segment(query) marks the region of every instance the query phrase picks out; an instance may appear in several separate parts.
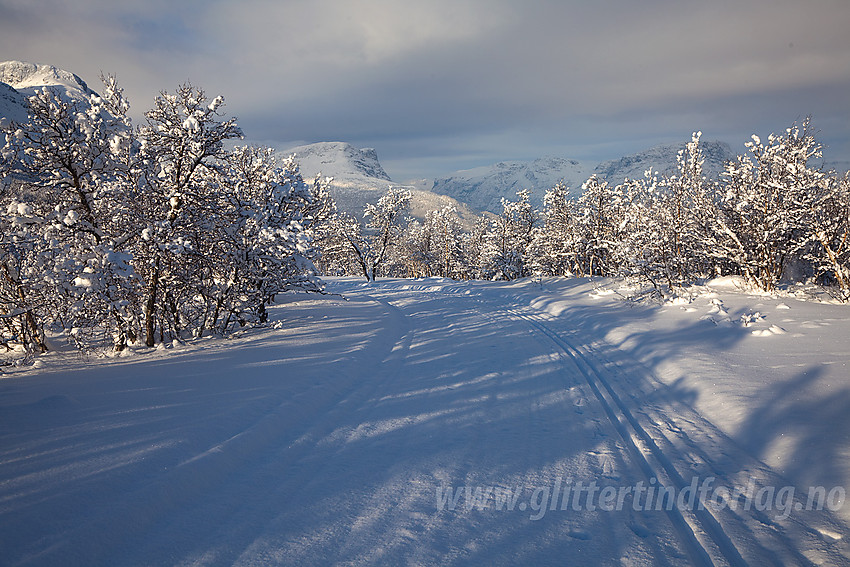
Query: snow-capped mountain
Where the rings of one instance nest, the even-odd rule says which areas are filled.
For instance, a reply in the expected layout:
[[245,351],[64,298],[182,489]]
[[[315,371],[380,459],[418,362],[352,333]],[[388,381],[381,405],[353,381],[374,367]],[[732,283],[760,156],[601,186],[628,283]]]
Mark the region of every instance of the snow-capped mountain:
[[339,209],[359,216],[367,202],[375,202],[391,187],[395,185],[380,165],[375,150],[370,148],[359,149],[345,142],[321,142],[289,148],[277,153],[282,158],[293,156],[299,165],[302,176],[309,181],[320,174],[324,177],[332,177],[331,193]]
[[[593,173],[613,184],[620,183],[626,178],[633,179],[642,178],[646,170],[651,168],[655,171],[661,173],[670,173],[675,170],[678,152],[686,146],[686,141],[679,144],[666,144],[658,145],[643,151],[617,159],[603,162],[594,168]],[[736,155],[728,144],[720,141],[701,141],[700,145],[705,161],[703,166],[704,174],[710,178],[715,178],[723,169],[724,164],[730,160],[734,159]]]
[[0,63],[0,119],[22,122],[26,120],[27,112],[27,99],[41,89],[47,87],[59,94],[63,98],[87,102],[91,95],[95,94],[80,77],[74,74],[50,65],[35,64],[17,61],[7,61]]
[[386,174],[378,160],[376,151],[372,148],[365,148],[359,149],[345,142],[320,142],[287,149],[279,154],[295,156],[305,177],[311,177],[318,173],[328,176],[332,176],[340,182],[345,182],[357,180],[374,179],[391,183],[390,177]]
[[518,190],[527,189],[531,192],[531,202],[536,206],[541,206],[544,193],[559,181],[563,181],[574,190],[580,190],[581,185],[593,172],[592,165],[584,162],[556,157],[545,157],[529,162],[500,162],[494,165],[459,171],[445,178],[435,179],[432,190],[437,193],[451,196],[466,203],[472,208],[493,212],[501,212],[501,198],[514,198]]
[[78,100],[87,100],[89,96],[96,93],[77,75],[50,65],[35,64],[17,61],[8,61],[0,63],[0,83],[4,83],[12,88],[25,98],[33,95],[39,90],[45,87],[51,88],[60,94]]
[[[561,180],[570,188],[573,195],[580,194],[582,185],[590,176],[595,174],[613,184],[621,183],[626,178],[634,179],[643,177],[645,171],[650,168],[661,173],[672,171],[676,167],[676,155],[687,143],[677,144],[659,145],[638,153],[593,165],[585,162],[555,157],[540,158],[531,162],[501,162],[491,166],[459,171],[447,177],[436,179],[432,188],[434,192],[451,196],[468,204],[473,208],[497,213],[501,211],[501,198],[514,198],[518,190],[526,189],[530,191],[530,202],[540,208],[546,191]],[[704,170],[709,177],[716,177],[726,161],[734,158],[735,154],[727,143],[715,141],[701,143],[705,158]]]
[[371,148],[359,149],[346,142],[320,142],[289,148],[278,152],[278,156],[282,158],[294,156],[299,165],[301,173],[305,180],[311,181],[318,174],[333,178],[330,191],[339,209],[360,217],[366,204],[376,202],[390,187],[403,188],[411,191],[413,195],[410,212],[413,217],[422,218],[428,211],[446,206],[455,206],[462,218],[473,218],[473,214],[466,205],[447,195],[441,195],[429,190],[430,182],[411,185],[393,182],[380,164],[376,151]]
[[[672,172],[676,165],[676,156],[686,143],[658,145],[641,152],[597,164],[553,156],[540,158],[530,162],[512,161],[456,172],[446,177],[405,187],[413,191],[412,214],[421,218],[428,210],[452,204],[470,218],[473,211],[501,212],[501,198],[513,199],[519,190],[526,189],[531,193],[530,200],[535,207],[542,207],[544,193],[560,181],[564,182],[575,196],[580,194],[582,185],[590,176],[595,174],[613,184],[620,183],[627,178],[640,178],[649,167],[660,173]],[[321,142],[291,148],[278,152],[281,157],[295,155],[305,179],[311,179],[319,173],[334,178],[331,191],[340,209],[359,216],[367,202],[375,202],[390,187],[403,186],[393,182],[381,166],[375,150],[370,148],[359,149],[345,142]],[[716,141],[701,142],[705,159],[704,170],[709,177],[717,177],[724,163],[736,156],[728,144]]]

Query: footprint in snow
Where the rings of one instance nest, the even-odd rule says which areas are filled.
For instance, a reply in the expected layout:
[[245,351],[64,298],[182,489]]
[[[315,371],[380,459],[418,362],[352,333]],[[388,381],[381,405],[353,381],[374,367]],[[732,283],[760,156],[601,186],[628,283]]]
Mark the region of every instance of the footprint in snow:
[[700,320],[709,321],[714,324],[720,326],[728,326],[732,325],[732,321],[727,317],[715,317],[711,314],[707,314],[700,317]]
[[648,537],[652,533],[647,527],[637,523],[633,523],[635,524],[630,525],[630,529],[640,538],[644,538]]
[[568,536],[576,539],[583,540],[588,540],[592,539],[592,535],[587,531],[579,529],[572,529],[567,532]]
[[592,452],[596,457],[598,464],[598,469],[603,477],[614,480],[619,480],[619,476],[616,472],[616,462],[614,456],[609,453],[598,453]]
[[572,393],[574,409],[575,412],[579,414],[584,414],[584,407],[586,403],[586,399],[580,394]]

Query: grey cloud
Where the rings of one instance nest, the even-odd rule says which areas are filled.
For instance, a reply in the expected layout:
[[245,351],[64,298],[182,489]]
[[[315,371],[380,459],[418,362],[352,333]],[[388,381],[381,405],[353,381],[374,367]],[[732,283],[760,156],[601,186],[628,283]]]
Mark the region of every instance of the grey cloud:
[[11,19],[0,19],[0,48],[7,57],[57,64],[95,83],[99,70],[116,72],[140,115],[157,92],[189,79],[212,94],[223,94],[248,135],[257,139],[344,140],[377,147],[382,159],[399,164],[400,175],[415,174],[419,157],[423,175],[438,175],[458,164],[468,165],[568,151],[579,157],[603,159],[653,143],[684,139],[696,128],[738,145],[753,132],[777,131],[810,112],[833,152],[847,154],[850,133],[845,94],[850,86],[850,5],[844,0],[787,1],[773,0],[698,2],[658,0],[643,2],[474,1],[402,2],[389,0],[247,1],[239,2],[165,1],[128,4],[81,0],[68,9],[58,0],[3,2],[0,8]]

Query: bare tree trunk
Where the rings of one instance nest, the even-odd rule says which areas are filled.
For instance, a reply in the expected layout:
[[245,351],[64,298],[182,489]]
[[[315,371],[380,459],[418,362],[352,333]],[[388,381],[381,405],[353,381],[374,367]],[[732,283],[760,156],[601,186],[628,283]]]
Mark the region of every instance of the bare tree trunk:
[[165,295],[167,304],[173,321],[172,322],[174,330],[175,330],[176,338],[180,339],[181,328],[179,311],[175,300],[173,295],[169,289]]
[[[34,315],[31,309],[27,309],[23,314],[26,329],[28,329],[33,340],[38,347],[41,353],[47,352],[48,349],[39,328]],[[21,281],[13,277],[7,263],[4,261],[3,266],[5,278],[9,283],[15,287],[17,294],[23,305],[27,305],[26,294]]]
[[113,350],[116,352],[121,352],[127,347],[127,333],[125,333],[125,326],[120,315],[117,310],[113,308],[112,313],[116,323],[117,332],[117,336],[114,337],[113,346]]
[[154,270],[151,282],[149,286],[148,297],[146,305],[145,314],[146,346],[153,347],[155,342],[155,324],[154,313],[155,309],[160,276],[159,269],[159,258],[155,260]]

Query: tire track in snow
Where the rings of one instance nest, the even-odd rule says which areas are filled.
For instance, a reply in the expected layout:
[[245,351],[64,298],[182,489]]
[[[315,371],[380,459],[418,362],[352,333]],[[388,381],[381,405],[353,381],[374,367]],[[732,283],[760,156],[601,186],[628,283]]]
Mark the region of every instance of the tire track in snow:
[[[375,354],[364,358],[359,365],[345,364],[345,368],[358,367],[365,370],[350,375],[333,400],[298,421],[299,433],[286,437],[291,441],[283,446],[271,441],[264,444],[263,451],[256,451],[256,455],[266,454],[260,462],[250,467],[243,463],[240,468],[245,471],[239,483],[252,493],[256,492],[255,486],[267,486],[261,506],[247,508],[247,515],[237,514],[228,520],[213,540],[221,539],[227,543],[226,548],[217,550],[216,561],[223,564],[254,564],[257,556],[264,556],[263,543],[280,523],[289,513],[303,514],[305,510],[310,510],[310,502],[304,500],[305,495],[316,494],[309,488],[318,484],[332,482],[322,470],[323,463],[315,455],[324,453],[316,449],[333,436],[340,423],[349,422],[345,418],[356,412],[392,378],[392,371],[370,372],[368,368],[395,368],[410,347],[411,331],[404,315],[397,309],[386,302],[372,297],[352,299],[357,302],[380,304],[391,322],[392,340],[375,340],[377,345],[387,345]],[[345,477],[345,471],[337,470],[334,474]],[[328,536],[340,538],[338,534]]]
[[[664,537],[645,539],[652,533],[629,509],[623,513],[596,515],[592,521],[595,529],[588,531],[582,527],[582,520],[574,517],[560,524],[561,533],[581,541],[596,539],[592,534],[600,530],[605,534],[600,541],[606,541],[611,547],[630,541],[624,548],[639,555],[647,552],[660,564],[678,564],[687,554],[686,549],[675,543],[677,539],[672,525],[660,528],[656,535]],[[563,416],[568,420],[575,422],[574,414],[581,415],[585,413],[598,416],[590,420],[596,427],[585,428],[588,440],[593,442],[586,447],[586,453],[596,459],[574,459],[569,472],[558,476],[571,479],[586,473],[577,472],[589,466],[602,475],[614,473],[613,467],[615,462],[629,468],[626,454],[616,441],[617,436],[603,426],[606,420],[601,407],[583,408],[588,399],[580,379],[576,379],[572,385],[576,388],[563,395],[571,411]],[[503,316],[505,301],[513,303],[513,297],[499,297],[495,306],[490,296],[476,294],[471,298],[469,288],[460,284],[455,286],[413,285],[406,284],[403,289],[452,300],[464,296],[474,302],[473,312],[488,321],[488,329],[504,329],[494,334],[501,339],[512,336],[514,341],[526,341],[533,336],[534,330],[526,327],[525,322]],[[534,407],[523,413],[526,417],[520,430],[513,431],[526,440],[525,444],[528,455],[533,455],[540,447],[539,438],[553,435],[551,425],[541,414],[539,399]],[[463,465],[455,474],[460,473],[461,485],[481,485],[477,475],[469,475],[480,467],[483,455],[492,451],[492,447],[473,442],[473,448],[462,461]],[[561,357],[553,354],[535,340],[523,351],[524,357],[533,352],[541,352],[556,368],[564,363]],[[548,477],[526,477],[525,484],[537,487],[553,483],[552,471],[548,471]],[[496,372],[502,378],[491,386],[497,391],[504,389],[505,372]],[[553,368],[558,378],[554,378],[559,390],[563,387],[564,375]],[[443,558],[449,563],[460,556],[449,555]],[[606,448],[601,453],[597,451],[600,444]],[[491,416],[492,407],[484,413]],[[486,438],[492,442],[492,431]],[[610,455],[608,461],[604,460],[604,455]],[[586,513],[583,520],[588,521]],[[665,563],[671,559],[674,563]]]

